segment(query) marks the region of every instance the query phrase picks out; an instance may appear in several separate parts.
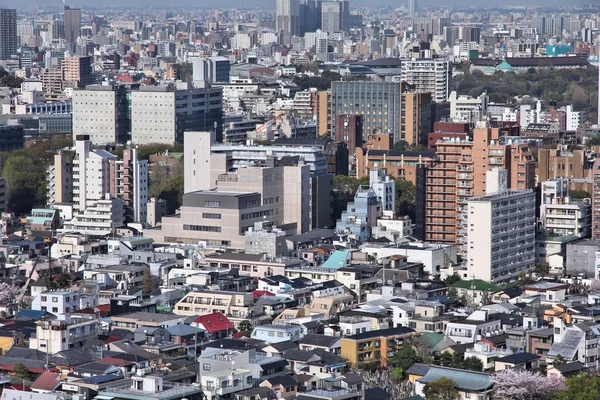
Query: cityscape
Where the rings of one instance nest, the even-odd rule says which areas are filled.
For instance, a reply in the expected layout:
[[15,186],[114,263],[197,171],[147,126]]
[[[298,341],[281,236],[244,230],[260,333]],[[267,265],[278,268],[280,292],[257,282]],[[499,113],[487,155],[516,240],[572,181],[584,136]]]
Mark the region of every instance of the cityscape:
[[600,400],[600,2],[445,2],[406,0],[394,3],[353,0],[259,0],[255,2],[126,2],[8,0],[0,6],[0,400]]

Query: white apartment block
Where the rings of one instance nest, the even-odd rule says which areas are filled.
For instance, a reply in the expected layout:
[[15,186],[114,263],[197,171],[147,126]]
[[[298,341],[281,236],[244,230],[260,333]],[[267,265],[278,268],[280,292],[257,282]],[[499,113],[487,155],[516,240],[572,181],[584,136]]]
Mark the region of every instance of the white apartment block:
[[587,120],[587,113],[584,111],[574,111],[572,105],[568,105],[570,106],[566,106],[566,131],[573,132],[577,131],[578,127],[582,124]]
[[376,169],[369,172],[370,186],[376,194],[381,206],[384,215],[395,216],[396,208],[396,190],[395,181],[386,174],[384,170],[378,170]]
[[479,121],[484,120],[487,115],[489,99],[487,93],[483,93],[477,98],[465,95],[458,96],[456,91],[452,91],[449,97],[450,107],[450,117],[453,122],[462,123],[476,123]]
[[401,66],[401,75],[400,80],[416,86],[417,92],[430,92],[435,102],[443,102],[447,101],[450,95],[450,91],[452,79],[452,66],[450,61],[430,59],[418,59],[414,60],[403,60]]
[[80,211],[74,214],[72,219],[64,222],[63,232],[78,232],[85,235],[102,236],[110,235],[115,233],[117,228],[122,228],[125,224],[125,202],[117,198],[111,198],[110,194],[107,194],[105,200],[89,201],[87,206],[84,211]]
[[220,132],[222,124],[222,90],[218,88],[197,88],[187,84],[178,83],[175,88],[159,87],[141,87],[139,91],[132,91],[131,96],[131,134],[132,142],[140,145],[155,143],[172,144],[177,141],[183,142],[183,131],[201,128]]
[[67,290],[58,290],[56,291],[46,291],[36,295],[32,303],[31,309],[34,310],[46,311],[56,315],[71,313],[84,308],[95,307],[98,303],[97,296],[93,295],[85,295],[77,291]]
[[130,222],[135,221],[146,221],[147,215],[148,191],[148,167],[147,160],[138,160],[137,149],[128,148],[123,151],[123,158],[119,160],[116,156],[104,150],[92,150],[90,135],[77,135],[75,144],[76,156],[72,164],[67,163],[65,155],[61,154],[55,155],[55,164],[47,169],[47,201],[49,206],[55,207],[60,203],[73,203],[74,212],[83,216],[89,206],[104,207],[108,201],[116,197],[124,202],[126,220]]
[[29,348],[38,350],[51,355],[61,351],[83,347],[88,340],[97,339],[99,331],[99,321],[95,315],[83,315],[73,316],[67,315],[63,320],[53,320],[39,321],[36,328],[36,332],[30,339]]
[[467,257],[467,271],[469,278],[480,279],[490,282],[506,282],[517,277],[520,272],[526,271],[533,267],[535,262],[535,193],[530,190],[502,190],[502,191],[469,199],[461,218],[466,237]]
[[570,236],[587,237],[591,232],[591,203],[589,200],[585,201],[571,201],[569,195],[569,180],[560,178],[550,181],[546,181],[541,184],[541,199],[539,227],[546,236],[554,237],[563,236]]

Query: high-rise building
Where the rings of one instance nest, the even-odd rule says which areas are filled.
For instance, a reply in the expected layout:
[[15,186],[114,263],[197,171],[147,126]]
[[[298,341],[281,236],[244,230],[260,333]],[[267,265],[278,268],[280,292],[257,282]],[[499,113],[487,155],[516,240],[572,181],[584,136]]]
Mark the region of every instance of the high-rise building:
[[213,57],[203,58],[197,57],[199,58],[192,58],[193,74],[193,82],[204,82],[209,84],[214,83],[229,83],[230,79],[230,62],[228,58],[224,57]]
[[[254,166],[236,169],[228,165],[228,158],[213,154],[207,160],[205,149],[200,146],[206,142],[198,139],[212,137],[211,132],[185,132],[186,151],[185,170],[191,169],[192,173],[186,172],[185,177],[193,181],[200,178],[196,172],[201,167],[200,174],[212,176],[207,189],[196,190],[185,194],[180,217],[163,217],[161,227],[148,232],[148,236],[160,243],[175,242],[196,243],[200,240],[205,240],[211,244],[239,249],[245,246],[244,233],[260,221],[269,221],[275,226],[285,225],[290,232],[304,233],[310,230],[311,206],[310,178],[311,173],[309,165],[302,163],[292,165],[286,161],[281,163],[274,156],[267,156],[265,166]],[[193,187],[185,181],[184,186]]]
[[[98,145],[119,143],[124,145],[130,138],[134,144],[164,143],[169,144],[183,141],[183,131],[196,129],[213,130],[217,133],[217,140],[221,141],[222,129],[222,88],[196,87],[182,82],[174,86],[150,87],[143,87],[138,90],[131,90],[122,86],[90,86],[83,90],[73,91],[73,129],[76,133],[89,135],[93,144]],[[94,120],[93,125],[88,122]]]
[[592,177],[593,181],[592,196],[592,239],[600,239],[600,160],[598,157],[593,164]]
[[330,36],[334,33],[340,32],[344,29],[342,27],[343,21],[343,2],[335,0],[333,1],[323,1],[321,4],[321,30],[328,33]]
[[449,96],[452,85],[452,66],[451,61],[431,59],[404,60],[401,65],[401,76],[400,80],[415,86],[418,92],[427,92],[432,93],[433,100],[439,103],[447,101]]
[[65,40],[68,49],[73,52],[78,38],[81,34],[81,9],[64,6],[64,18]]
[[282,32],[286,34],[298,36],[300,33],[300,0],[277,0],[276,5],[276,28],[278,32]]
[[54,163],[48,167],[46,172],[47,178],[47,206],[53,208],[56,203],[68,203],[72,202],[73,196],[73,190],[72,181],[73,173],[71,164],[67,162],[67,155],[62,152],[54,156]]
[[332,131],[337,133],[337,115],[363,115],[363,138],[375,132],[392,133],[394,142],[403,140],[409,143],[426,144],[426,134],[430,132],[432,128],[431,124],[432,108],[431,96],[427,93],[422,93],[406,83],[389,82],[354,81],[356,82],[333,82],[331,99]]
[[61,66],[63,77],[63,88],[69,87],[70,88],[83,88],[94,83],[93,66],[92,67],[93,61],[92,56],[80,57],[76,56],[74,57],[65,57],[62,61]]
[[407,0],[408,2],[408,13],[411,18],[413,18],[416,16],[417,10],[417,0]]
[[136,149],[129,146],[124,151],[122,159],[106,151],[92,149],[89,135],[76,135],[75,148],[76,155],[72,165],[67,162],[64,154],[56,154],[54,165],[47,169],[47,200],[50,207],[54,206],[58,203],[73,203],[74,212],[90,216],[89,207],[98,207],[98,201],[109,201],[115,198],[120,199],[122,206],[119,216],[125,218],[125,222],[145,222],[147,218],[148,188],[148,168],[146,160],[139,160]]
[[520,273],[525,272],[533,268],[535,263],[535,228],[536,218],[535,193],[530,190],[503,190],[469,199],[462,215],[463,223],[466,224],[467,274],[470,279],[480,279],[488,282],[501,283],[516,279]]
[[223,116],[222,93],[222,88],[209,88],[195,87],[187,83],[178,83],[174,86],[167,87],[147,86],[131,92],[131,139],[134,144],[146,144],[157,143],[172,144],[176,142],[183,143],[183,131],[215,131],[217,141],[222,141]]
[[17,13],[15,9],[0,9],[0,60],[8,60],[13,55],[17,54]]
[[535,188],[535,162],[528,147],[524,145],[500,144],[500,130],[496,128],[479,127],[473,131],[473,140],[450,139],[439,141],[436,145],[437,160],[427,166],[426,185],[425,230],[426,240],[445,243],[457,243],[461,223],[459,217],[469,198],[486,194],[486,173],[490,168],[499,167],[507,170],[507,188],[523,190]]
[[73,132],[82,135],[88,135],[92,143],[96,145],[117,144],[125,144],[130,137],[131,127],[131,121],[128,114],[129,102],[128,97],[130,95],[124,86],[114,86],[92,85],[83,90],[75,90],[72,95],[73,119]]

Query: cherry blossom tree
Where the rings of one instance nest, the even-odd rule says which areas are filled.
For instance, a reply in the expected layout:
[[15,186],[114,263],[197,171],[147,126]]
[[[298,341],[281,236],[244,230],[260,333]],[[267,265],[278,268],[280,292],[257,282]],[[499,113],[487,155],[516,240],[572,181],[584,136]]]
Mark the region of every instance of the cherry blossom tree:
[[556,392],[563,390],[565,386],[563,377],[546,377],[538,372],[516,369],[507,369],[495,373],[492,377],[494,383],[493,396],[493,400],[550,400]]
[[11,303],[15,302],[21,293],[21,288],[17,286],[8,284],[4,282],[0,282],[0,303]]

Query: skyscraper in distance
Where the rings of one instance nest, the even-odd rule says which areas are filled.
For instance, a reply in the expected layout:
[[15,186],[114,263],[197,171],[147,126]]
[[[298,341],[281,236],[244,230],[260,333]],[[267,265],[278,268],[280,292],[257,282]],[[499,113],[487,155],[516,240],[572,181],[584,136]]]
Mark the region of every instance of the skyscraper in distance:
[[73,52],[75,48],[76,42],[81,33],[81,9],[77,8],[72,8],[68,6],[64,6],[64,21],[65,39],[68,49]]
[[0,60],[7,60],[17,52],[17,13],[15,9],[0,9]]
[[342,13],[343,3],[339,1],[324,1],[321,5],[321,27],[322,31],[326,32],[330,35],[334,33],[342,31]]
[[292,35],[298,36],[300,33],[300,0],[276,0],[276,28],[278,32],[283,32]]
[[408,11],[410,18],[415,17],[415,15],[417,11],[417,0],[407,0],[408,2]]

